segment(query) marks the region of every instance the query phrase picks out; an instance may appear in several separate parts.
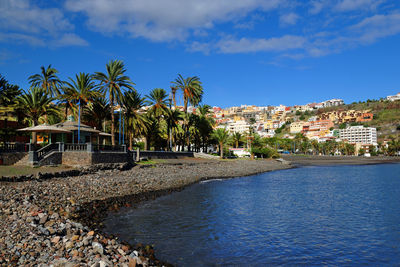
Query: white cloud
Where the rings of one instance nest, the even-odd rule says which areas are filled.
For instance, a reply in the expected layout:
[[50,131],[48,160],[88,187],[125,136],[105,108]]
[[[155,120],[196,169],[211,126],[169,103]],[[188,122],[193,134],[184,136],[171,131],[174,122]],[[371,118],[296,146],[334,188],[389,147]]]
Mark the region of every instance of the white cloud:
[[[31,3],[31,0],[1,0],[0,7],[0,41],[6,42],[14,41],[18,43],[26,43],[37,46],[41,46],[59,41],[66,36],[73,36],[74,25],[66,18],[61,10],[57,8],[41,8]],[[71,45],[82,45],[75,40],[75,42],[70,42]]]
[[296,24],[296,23],[300,17],[296,14],[294,13],[289,13],[280,16],[280,24],[283,26],[292,25]]
[[309,13],[312,14],[317,14],[321,12],[325,6],[326,4],[326,0],[325,2],[323,1],[311,1],[311,8],[309,9]]
[[44,46],[45,44],[44,40],[41,39],[31,35],[19,33],[1,33],[0,31],[0,42],[16,43],[20,44],[27,43],[34,46]]
[[384,1],[381,0],[341,0],[336,6],[335,8],[340,11],[351,11],[361,9],[374,9]]
[[378,39],[394,35],[400,33],[400,13],[392,13],[394,14],[382,15],[375,15],[371,17],[366,18],[357,24],[351,27],[351,29],[360,34],[359,39],[360,43],[369,43],[374,42]]
[[201,52],[207,55],[211,52],[211,45],[208,43],[201,43],[196,41],[192,43],[191,43],[189,47],[188,46],[187,51],[194,52]]
[[66,33],[68,34],[65,34],[59,39],[52,42],[52,46],[53,45],[57,47],[70,46],[87,46],[89,45],[87,41],[81,38],[75,34],[71,33]]
[[216,45],[217,50],[222,53],[238,53],[261,52],[261,51],[268,52],[276,52],[289,50],[300,49],[304,48],[307,41],[305,37],[300,36],[287,35],[280,37],[275,37],[267,39],[262,38],[254,39],[242,38],[238,40],[232,39],[228,39],[219,41]]
[[88,17],[88,24],[90,28],[96,31],[104,33],[118,33],[122,34],[127,33],[135,37],[143,37],[155,41],[185,40],[189,35],[191,29],[208,29],[213,27],[215,23],[231,21],[243,17],[256,10],[264,11],[276,8],[286,0],[272,0],[268,1],[260,0],[205,0],[201,1],[195,0],[154,0],[150,1],[146,0],[138,0],[134,1],[124,0],[100,0],[96,1],[88,0],[67,0],[65,6],[69,10],[75,12],[84,12]]

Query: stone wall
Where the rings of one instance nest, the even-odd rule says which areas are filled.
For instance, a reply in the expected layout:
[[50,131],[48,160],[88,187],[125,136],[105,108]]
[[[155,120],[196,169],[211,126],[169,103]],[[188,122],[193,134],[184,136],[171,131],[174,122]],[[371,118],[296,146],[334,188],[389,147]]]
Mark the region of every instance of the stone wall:
[[132,162],[133,158],[131,154],[126,152],[103,152],[99,153],[93,153],[92,156],[92,164],[107,163],[121,163]]
[[62,152],[62,164],[65,165],[75,166],[77,165],[82,166],[86,166],[94,164],[105,163],[128,163],[132,161],[132,157],[129,153],[123,152],[97,152],[91,153],[83,151],[79,152],[70,151]]
[[62,165],[67,165],[76,166],[74,165],[84,166],[91,165],[92,163],[92,154],[94,153],[90,153],[85,151],[76,152],[72,151],[67,151],[62,153]]
[[20,160],[28,154],[27,152],[13,152],[9,153],[0,153],[0,165],[12,165],[19,161]]

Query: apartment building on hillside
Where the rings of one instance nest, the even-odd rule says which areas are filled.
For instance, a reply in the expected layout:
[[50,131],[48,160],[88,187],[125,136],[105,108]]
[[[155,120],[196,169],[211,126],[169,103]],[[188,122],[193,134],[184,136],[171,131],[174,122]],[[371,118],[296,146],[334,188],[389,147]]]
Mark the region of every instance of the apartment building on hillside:
[[357,126],[352,126],[345,129],[343,129],[339,130],[339,135],[340,139],[341,139],[348,142],[349,143],[355,143],[368,144],[377,145],[377,133],[376,128],[371,127]]

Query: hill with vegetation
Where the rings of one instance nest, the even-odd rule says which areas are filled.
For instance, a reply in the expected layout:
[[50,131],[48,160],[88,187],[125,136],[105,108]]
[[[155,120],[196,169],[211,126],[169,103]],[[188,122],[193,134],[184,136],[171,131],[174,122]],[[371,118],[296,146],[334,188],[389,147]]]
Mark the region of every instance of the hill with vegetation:
[[378,137],[379,140],[390,139],[399,139],[400,133],[400,101],[390,101],[382,99],[380,100],[368,100],[364,102],[354,102],[350,104],[334,107],[319,109],[316,113],[317,115],[326,112],[337,110],[353,110],[362,111],[367,110],[374,115],[372,120],[368,122],[356,123],[352,123],[349,125],[363,125],[367,127],[377,127]]

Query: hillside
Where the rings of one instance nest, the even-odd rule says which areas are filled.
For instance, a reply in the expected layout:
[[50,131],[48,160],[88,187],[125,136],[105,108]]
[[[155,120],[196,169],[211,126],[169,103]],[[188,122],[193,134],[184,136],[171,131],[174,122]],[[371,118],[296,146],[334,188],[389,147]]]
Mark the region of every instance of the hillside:
[[358,123],[367,126],[376,127],[378,131],[378,138],[380,141],[384,139],[392,138],[399,139],[400,135],[400,101],[394,101],[392,102],[384,100],[367,100],[369,101],[349,104],[340,106],[321,109],[317,111],[317,115],[326,112],[337,110],[355,110],[360,111],[369,110],[374,116],[373,120],[368,122]]

